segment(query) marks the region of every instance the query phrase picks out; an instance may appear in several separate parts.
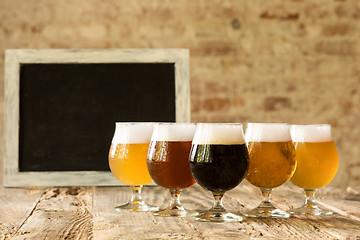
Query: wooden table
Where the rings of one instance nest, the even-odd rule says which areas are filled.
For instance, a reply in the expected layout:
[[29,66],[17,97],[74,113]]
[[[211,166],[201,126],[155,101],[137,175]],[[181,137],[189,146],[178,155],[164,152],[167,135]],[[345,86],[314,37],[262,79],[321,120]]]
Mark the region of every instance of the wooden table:
[[[114,206],[127,202],[130,195],[129,188],[125,187],[92,187],[6,188],[0,187],[0,239],[323,239],[360,239],[360,188],[348,188],[344,190],[327,187],[318,191],[319,202],[324,206],[334,211],[334,215],[321,217],[309,216],[291,217],[287,219],[260,219],[246,218],[240,223],[211,223],[197,222],[193,218],[155,217],[151,213],[137,212],[119,213],[114,211]],[[261,196],[259,190],[244,182],[224,196],[224,204],[227,210],[236,213],[240,213],[256,206],[261,202]],[[304,199],[302,190],[295,187],[289,183],[273,191],[273,201],[279,208],[286,210],[292,207],[301,205]],[[206,210],[212,206],[212,195],[207,191],[196,185],[183,191],[181,198],[184,206],[189,209]],[[143,197],[146,202],[163,207],[167,205],[170,197],[168,191],[160,187],[145,187],[143,191]]]

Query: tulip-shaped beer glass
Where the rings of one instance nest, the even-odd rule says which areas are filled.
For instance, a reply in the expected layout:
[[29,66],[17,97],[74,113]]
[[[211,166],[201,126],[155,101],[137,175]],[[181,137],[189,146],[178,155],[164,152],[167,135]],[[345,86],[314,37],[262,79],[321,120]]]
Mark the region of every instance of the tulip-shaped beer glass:
[[333,212],[319,208],[314,200],[315,190],[328,184],[334,177],[337,171],[339,162],[336,147],[331,134],[331,126],[327,124],[321,125],[291,125],[291,135],[295,146],[296,152],[297,168],[291,180],[292,183],[305,190],[306,199],[304,205],[298,208],[287,211],[292,214],[323,215],[329,215]]
[[260,188],[265,200],[255,209],[245,212],[244,215],[250,217],[262,217],[285,218],[289,217],[289,214],[274,207],[271,203],[270,195],[273,188],[280,186],[292,177],[296,167],[295,150],[291,138],[288,124],[266,123],[248,123],[245,136],[249,152],[249,167],[246,179],[253,185]]
[[197,215],[198,212],[184,209],[180,201],[180,194],[183,189],[192,186],[195,182],[191,174],[189,166],[188,158],[195,129],[195,124],[185,123],[157,123],[154,127],[153,135],[152,136],[147,158],[147,163],[150,175],[156,184],[169,189],[172,198],[168,207],[160,211],[154,212],[154,215],[163,216],[179,216],[181,217]]
[[242,221],[241,217],[225,210],[222,204],[222,199],[225,192],[234,188],[244,179],[248,166],[248,154],[244,138],[242,124],[227,124],[205,123],[201,123],[197,125],[192,145],[190,157],[190,169],[197,183],[207,190],[211,191],[214,197],[214,205],[210,210],[196,217],[196,220],[214,222],[231,222]]
[[132,192],[132,194],[130,202],[124,205],[119,206],[115,208],[118,212],[125,211],[151,211],[158,210],[158,208],[144,203],[141,197],[141,190],[143,185],[153,182],[147,169],[146,158],[150,140],[152,134],[154,123],[116,123],[116,126],[109,153],[109,166],[114,176],[123,184],[130,185]]

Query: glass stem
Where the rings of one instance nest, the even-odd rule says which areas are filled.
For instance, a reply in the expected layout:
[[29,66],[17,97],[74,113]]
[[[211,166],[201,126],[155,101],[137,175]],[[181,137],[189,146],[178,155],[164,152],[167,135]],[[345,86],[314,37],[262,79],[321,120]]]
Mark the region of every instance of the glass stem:
[[180,196],[182,189],[169,189],[169,190],[171,194],[171,199],[169,207],[169,209],[183,209],[183,207],[180,201]]
[[263,197],[263,203],[266,204],[271,204],[271,193],[272,189],[261,189],[261,190]]
[[130,185],[132,193],[130,203],[133,204],[142,204],[143,202],[142,198],[141,197],[141,192],[143,185],[132,185],[131,187]]
[[316,207],[315,196],[315,191],[317,190],[313,189],[304,189],[306,197],[305,204],[306,207],[308,208],[312,208]]
[[222,200],[223,198],[224,193],[213,193],[214,200],[214,204],[213,205],[212,210],[219,212],[224,212],[225,210],[223,206]]

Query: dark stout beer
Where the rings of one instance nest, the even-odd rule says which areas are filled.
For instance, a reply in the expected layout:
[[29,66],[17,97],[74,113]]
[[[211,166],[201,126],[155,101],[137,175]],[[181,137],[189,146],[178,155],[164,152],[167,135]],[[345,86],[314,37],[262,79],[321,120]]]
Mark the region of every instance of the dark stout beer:
[[201,186],[210,191],[218,193],[222,193],[234,188],[244,179],[248,166],[248,156],[247,149],[245,144],[222,145],[206,144],[193,145],[194,153],[190,160],[190,165],[191,171],[195,179]]
[[192,144],[191,152],[189,158],[191,171],[197,183],[207,190],[211,191],[214,197],[214,203],[211,209],[197,217],[196,220],[214,222],[238,222],[242,220],[242,217],[226,211],[222,204],[222,199],[225,192],[237,186],[244,178],[246,174],[248,166],[248,153],[244,138],[242,124],[212,123],[201,123],[197,125]]

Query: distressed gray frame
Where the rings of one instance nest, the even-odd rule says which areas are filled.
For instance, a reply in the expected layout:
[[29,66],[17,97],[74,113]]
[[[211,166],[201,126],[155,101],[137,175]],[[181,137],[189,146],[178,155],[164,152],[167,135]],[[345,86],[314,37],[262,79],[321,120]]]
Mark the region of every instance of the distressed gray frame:
[[5,76],[4,147],[4,186],[8,187],[27,186],[95,186],[122,185],[113,176],[111,172],[91,171],[29,172],[19,172],[19,100],[20,64],[25,63],[175,63],[175,84],[176,88],[175,92],[176,100],[176,122],[190,122],[190,94],[189,71],[189,49],[108,49],[70,50],[54,49],[42,50],[18,49],[18,50],[5,50]]

